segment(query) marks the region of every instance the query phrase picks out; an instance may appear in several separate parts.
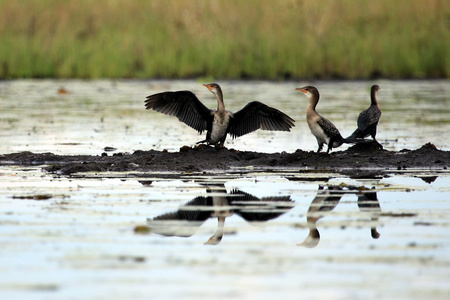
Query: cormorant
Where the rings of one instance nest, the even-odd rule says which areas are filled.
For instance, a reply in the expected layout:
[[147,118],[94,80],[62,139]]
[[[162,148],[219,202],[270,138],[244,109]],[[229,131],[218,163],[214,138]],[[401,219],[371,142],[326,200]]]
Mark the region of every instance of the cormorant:
[[313,134],[316,138],[318,143],[318,147],[317,154],[322,150],[324,144],[328,145],[327,154],[331,150],[340,146],[344,143],[348,143],[353,142],[347,140],[343,138],[338,130],[332,122],[318,114],[315,109],[319,100],[320,95],[318,90],[313,86],[307,86],[295,89],[304,93],[308,97],[309,101],[309,105],[306,112],[308,126]]
[[280,111],[257,101],[250,102],[238,112],[234,113],[226,110],[224,104],[222,91],[219,85],[215,83],[203,84],[216,96],[218,105],[217,110],[209,109],[196,97],[194,93],[187,91],[164,92],[148,96],[145,105],[146,109],[152,109],[167,115],[175,116],[181,121],[201,133],[205,130],[207,130],[206,139],[196,143],[206,143],[209,145],[223,145],[228,133],[234,138],[250,133],[258,129],[278,131],[288,131],[295,126],[292,118]]
[[371,105],[365,110],[360,113],[357,120],[357,129],[346,139],[364,138],[370,135],[377,144],[382,147],[376,139],[375,137],[377,132],[377,126],[382,113],[378,105],[376,97],[376,92],[381,88],[377,85],[373,85],[371,88]]

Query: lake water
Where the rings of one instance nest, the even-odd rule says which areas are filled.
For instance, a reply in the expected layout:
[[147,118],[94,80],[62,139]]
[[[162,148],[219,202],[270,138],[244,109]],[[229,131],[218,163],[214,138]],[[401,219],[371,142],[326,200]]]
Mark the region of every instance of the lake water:
[[[164,298],[207,299],[447,299],[450,294],[450,172],[446,170],[407,170],[373,178],[357,179],[326,171],[266,173],[261,172],[223,173],[215,177],[198,174],[174,174],[169,178],[158,173],[146,173],[137,178],[127,173],[97,173],[79,177],[63,177],[43,172],[40,167],[0,166],[0,299],[160,299]],[[172,118],[143,108],[144,96],[161,91],[185,89],[193,90],[208,107],[216,107],[213,95],[197,81],[45,81],[0,81],[1,123],[1,153],[24,151],[100,155],[107,146],[122,152],[151,149],[177,151],[182,145],[191,145],[204,137]],[[332,120],[345,136],[353,131],[358,113],[369,105],[369,86],[376,83],[381,87],[378,97],[383,113],[377,137],[387,150],[414,149],[430,141],[440,149],[449,150],[449,144],[445,137],[450,129],[450,81],[434,81],[314,82],[323,95],[317,110]],[[291,133],[256,132],[226,143],[229,148],[266,152],[315,150],[317,145],[304,120],[307,98],[294,90],[311,82],[245,82],[223,81],[222,85],[228,109],[235,111],[251,100],[259,100],[282,110],[298,121]]]
[[[21,151],[48,152],[67,154],[100,154],[106,146],[113,147],[122,152],[150,149],[176,151],[184,145],[192,145],[205,137],[174,118],[144,108],[145,97],[154,93],[171,90],[192,90],[207,107],[216,108],[217,104],[213,94],[203,87],[201,82],[193,80],[173,81],[86,81],[23,80],[0,82],[0,102],[2,109],[0,136],[0,154]],[[290,132],[257,131],[234,140],[228,138],[225,146],[242,150],[269,152],[293,152],[298,149],[307,150],[317,150],[317,144],[305,121],[305,113],[308,102],[307,98],[295,88],[310,84],[316,85],[322,95],[317,110],[335,124],[343,136],[349,136],[356,128],[356,120],[360,112],[368,107],[370,102],[369,92],[371,84],[378,84],[382,89],[376,94],[383,112],[376,137],[388,150],[415,149],[430,141],[440,149],[450,150],[450,143],[444,138],[450,130],[450,80],[422,81],[381,81],[305,82],[229,81],[221,82],[227,109],[237,111],[250,101],[257,100],[282,110],[296,120],[296,127]]]

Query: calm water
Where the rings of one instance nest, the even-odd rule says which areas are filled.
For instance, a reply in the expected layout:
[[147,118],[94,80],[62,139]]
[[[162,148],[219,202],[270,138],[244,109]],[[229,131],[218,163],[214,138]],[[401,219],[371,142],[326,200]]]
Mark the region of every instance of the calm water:
[[[170,90],[191,90],[209,107],[213,108],[217,106],[214,96],[199,81],[46,81],[0,81],[0,103],[2,108],[0,138],[0,153],[9,153],[18,151],[49,152],[68,154],[100,154],[106,146],[117,148],[121,152],[150,149],[177,151],[184,145],[192,145],[205,137],[174,118],[144,109],[145,97],[154,93]],[[225,81],[220,83],[223,89],[227,109],[237,111],[250,101],[257,100],[280,109],[296,120],[296,127],[290,132],[275,132],[257,131],[234,140],[228,138],[226,145],[235,149],[268,152],[293,152],[297,149],[317,150],[316,142],[305,122],[305,112],[308,99],[294,88],[309,84],[317,85],[322,95],[317,110],[332,121],[344,136],[350,135],[355,128],[358,114],[369,106],[369,89],[372,84],[379,84],[381,88],[377,95],[383,113],[379,126],[377,138],[388,150],[415,149],[430,141],[441,149],[450,150],[450,143],[444,138],[450,130],[450,80],[435,81],[309,82]]]
[[[449,294],[450,240],[450,173],[441,173],[434,177],[420,172],[375,179],[356,180],[325,173],[248,174],[242,177],[224,174],[219,178],[192,175],[170,180],[149,174],[139,181],[124,174],[98,174],[88,179],[56,177],[41,172],[39,168],[1,168],[0,195],[0,293],[1,299],[144,299],[179,298],[194,299],[201,297],[212,299],[298,299],[447,299]],[[317,229],[321,238],[308,238]],[[223,228],[219,228],[219,218],[225,218]],[[135,234],[136,228],[150,233]],[[204,245],[212,239],[212,245]]]
[[[159,173],[140,174],[138,179],[127,173],[98,173],[68,178],[42,172],[41,167],[22,167],[0,166],[0,299],[153,299],[172,298],[199,299],[448,299],[450,274],[450,172],[419,170],[387,174],[379,178],[355,179],[329,172],[239,173],[204,176],[200,174],[174,174],[173,179],[163,179]],[[1,154],[19,151],[48,152],[63,154],[100,154],[107,145],[125,153],[140,149],[166,149],[176,152],[182,145],[191,145],[204,137],[174,119],[142,108],[145,95],[165,90],[191,89],[210,107],[216,107],[213,95],[197,81],[94,81],[0,81],[0,100],[2,107]],[[416,148],[431,141],[439,148],[449,150],[449,143],[443,138],[450,129],[449,81],[378,81],[382,89],[378,95],[383,114],[377,139],[388,149]],[[316,150],[316,143],[304,121],[306,98],[293,89],[311,83],[237,82],[222,82],[229,110],[239,110],[247,101],[258,100],[281,109],[297,120],[297,125],[291,133],[256,132],[227,143],[228,147],[266,152]],[[345,136],[353,131],[357,114],[368,106],[368,91],[372,82],[317,82],[323,98],[317,109],[334,122]]]

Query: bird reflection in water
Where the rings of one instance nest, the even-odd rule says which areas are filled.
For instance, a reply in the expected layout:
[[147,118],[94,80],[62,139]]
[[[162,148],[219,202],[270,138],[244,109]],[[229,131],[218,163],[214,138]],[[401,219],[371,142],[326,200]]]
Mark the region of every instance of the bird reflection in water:
[[225,193],[226,190],[224,186],[216,187],[209,186],[207,190],[208,196],[199,196],[179,208],[177,211],[164,214],[148,220],[148,225],[151,232],[167,236],[189,237],[196,233],[197,229],[209,218],[218,218],[218,224],[215,233],[208,240],[205,244],[212,245],[216,245],[220,243],[223,237],[224,233],[225,220],[234,214],[238,215],[248,222],[262,222],[277,218],[292,208],[294,204],[289,196],[275,196],[259,198],[239,190],[235,189]]
[[[327,186],[327,189],[323,186],[319,186],[316,197],[313,200],[307,212],[307,224],[309,229],[309,233],[306,239],[298,245],[309,248],[313,248],[317,246],[320,240],[320,234],[316,225],[319,219],[323,218],[335,208],[341,199],[343,195],[349,193],[356,194],[358,198],[357,203],[361,212],[366,212],[371,214],[371,218],[372,224],[376,224],[378,221],[378,216],[381,210],[377,196],[377,193],[373,190],[368,190],[363,188],[349,187],[344,188],[340,186]],[[371,229],[371,235],[373,239],[378,239],[380,235],[374,225]]]

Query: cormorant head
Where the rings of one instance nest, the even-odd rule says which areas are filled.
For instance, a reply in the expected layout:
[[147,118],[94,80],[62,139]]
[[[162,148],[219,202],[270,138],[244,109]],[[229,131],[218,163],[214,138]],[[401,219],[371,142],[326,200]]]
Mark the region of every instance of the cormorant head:
[[313,86],[307,86],[300,88],[296,88],[296,90],[298,90],[304,93],[308,98],[309,99],[313,98],[317,98],[319,97],[319,93],[317,89]]
[[380,88],[378,85],[373,85],[371,88],[372,91],[376,92],[381,89]]
[[210,83],[208,84],[203,84],[203,86],[207,87],[212,93],[216,95],[221,91],[220,86],[216,83]]

